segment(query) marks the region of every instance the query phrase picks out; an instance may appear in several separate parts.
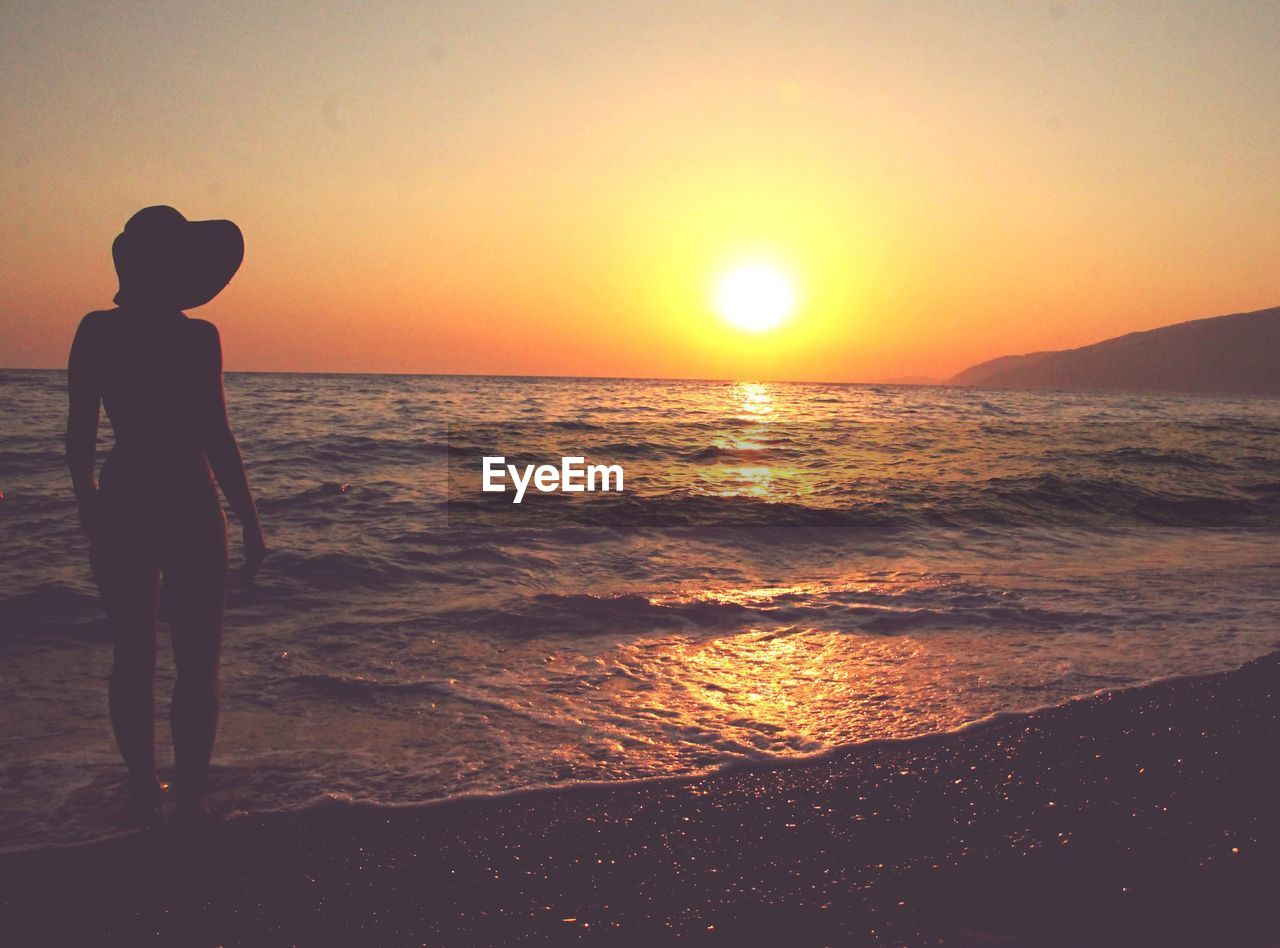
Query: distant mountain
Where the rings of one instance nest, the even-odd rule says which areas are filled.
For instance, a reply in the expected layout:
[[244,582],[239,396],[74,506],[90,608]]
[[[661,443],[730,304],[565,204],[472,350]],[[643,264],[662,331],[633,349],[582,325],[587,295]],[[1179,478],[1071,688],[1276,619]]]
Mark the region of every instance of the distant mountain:
[[909,375],[905,376],[882,378],[871,384],[896,385],[904,385],[935,386],[947,384],[945,380],[930,376],[916,375]]
[[1121,336],[1079,348],[1001,357],[967,368],[948,381],[952,385],[999,388],[1152,391],[1280,395],[1280,306],[1260,311],[1201,319]]

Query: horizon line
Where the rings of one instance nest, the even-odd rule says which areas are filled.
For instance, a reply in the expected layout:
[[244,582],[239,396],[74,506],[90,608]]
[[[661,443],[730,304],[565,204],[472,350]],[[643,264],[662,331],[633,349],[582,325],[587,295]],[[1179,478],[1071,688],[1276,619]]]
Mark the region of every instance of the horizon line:
[[[812,380],[796,379],[687,377],[539,374],[518,373],[369,371],[299,370],[236,370],[226,369],[223,375],[301,375],[411,377],[531,379],[613,381],[676,382],[705,382],[731,384],[755,383],[766,384],[854,386],[861,385],[891,385],[915,387],[955,387],[946,379],[912,382],[891,379],[881,380]],[[67,372],[65,367],[0,366],[0,372]]]

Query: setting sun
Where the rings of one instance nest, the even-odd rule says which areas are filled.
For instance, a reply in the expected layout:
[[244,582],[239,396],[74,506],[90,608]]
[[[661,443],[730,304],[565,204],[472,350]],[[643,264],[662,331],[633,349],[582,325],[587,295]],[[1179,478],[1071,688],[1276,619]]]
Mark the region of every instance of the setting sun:
[[728,323],[742,330],[755,333],[771,330],[781,325],[792,313],[795,307],[795,293],[790,278],[777,268],[766,264],[753,264],[739,267],[726,274],[718,285],[716,293],[716,308]]

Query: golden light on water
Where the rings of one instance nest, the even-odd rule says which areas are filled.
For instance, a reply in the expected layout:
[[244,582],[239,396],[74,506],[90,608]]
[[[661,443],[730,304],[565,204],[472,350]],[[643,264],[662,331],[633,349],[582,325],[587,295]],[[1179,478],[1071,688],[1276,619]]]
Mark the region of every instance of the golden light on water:
[[781,467],[770,460],[772,429],[776,409],[770,384],[757,382],[741,382],[732,389],[731,402],[736,403],[740,419],[748,423],[746,427],[726,434],[714,440],[713,446],[726,452],[726,457],[737,459],[738,463],[732,461],[711,467],[704,473],[701,486],[708,494],[724,497],[750,497],[766,500],[775,499],[784,489],[794,491],[797,472],[792,467]]
[[664,714],[715,733],[722,746],[782,754],[811,753],[852,740],[907,736],[929,730],[953,728],[976,716],[959,695],[955,679],[965,680],[968,674],[957,669],[948,645],[938,649],[912,637],[861,636],[822,628],[786,627],[779,629],[757,629],[706,640],[678,637],[664,644],[660,659],[669,666],[670,677],[659,686]]
[[758,417],[773,415],[774,409],[772,393],[769,384],[754,382],[744,382],[737,386],[736,393],[741,399],[741,410],[745,416]]
[[775,489],[775,473],[771,468],[764,466],[739,466],[720,469],[716,493],[720,496],[743,496],[767,499],[772,495]]

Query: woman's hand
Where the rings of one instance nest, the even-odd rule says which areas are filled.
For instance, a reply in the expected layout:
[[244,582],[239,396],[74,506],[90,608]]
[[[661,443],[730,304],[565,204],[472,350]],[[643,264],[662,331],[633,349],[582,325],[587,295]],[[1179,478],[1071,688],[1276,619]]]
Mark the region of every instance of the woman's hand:
[[267,550],[263,534],[260,525],[255,522],[244,526],[243,537],[245,560],[240,570],[243,581],[249,582],[256,573],[267,555]]

